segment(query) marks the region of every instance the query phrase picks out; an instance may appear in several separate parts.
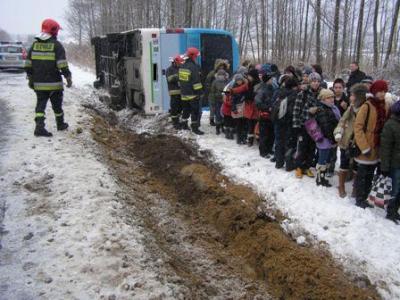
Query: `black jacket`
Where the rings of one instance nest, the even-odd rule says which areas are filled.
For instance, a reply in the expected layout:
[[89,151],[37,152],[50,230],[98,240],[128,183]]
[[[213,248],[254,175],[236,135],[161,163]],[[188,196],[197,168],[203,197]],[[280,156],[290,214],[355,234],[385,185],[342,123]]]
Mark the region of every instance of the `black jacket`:
[[392,115],[390,119],[385,123],[383,130],[381,134],[380,156],[381,162],[381,167],[382,171],[388,172],[394,169],[400,169],[400,116]]
[[318,105],[318,110],[315,116],[315,118],[324,136],[325,137],[331,141],[331,142],[336,143],[335,140],[334,135],[333,133],[338,124],[338,121],[336,117],[334,111],[333,113],[332,108],[320,102],[320,105]]
[[46,91],[63,90],[62,74],[66,78],[71,76],[71,73],[68,67],[68,64],[66,59],[65,50],[61,43],[54,37],[50,37],[50,38],[43,40],[38,37],[29,50],[25,64],[25,69],[29,79],[33,81],[34,89],[36,91]]
[[359,83],[364,79],[365,79],[366,74],[358,69],[354,72],[351,72],[350,76],[349,77],[348,81],[346,85],[347,91],[349,94],[350,89],[354,84]]
[[179,76],[178,78],[179,67],[174,63],[172,63],[170,67],[168,67],[166,71],[166,75],[169,93],[170,96],[176,95],[180,95],[181,93],[179,85]]
[[195,98],[201,94],[203,87],[201,81],[201,71],[200,66],[195,63],[192,59],[188,58],[185,62],[179,69],[179,83],[181,92],[181,96],[182,100],[190,100]]
[[274,88],[272,84],[268,84],[264,82],[262,82],[255,96],[255,103],[258,109],[262,111],[269,112],[271,111],[273,104]]

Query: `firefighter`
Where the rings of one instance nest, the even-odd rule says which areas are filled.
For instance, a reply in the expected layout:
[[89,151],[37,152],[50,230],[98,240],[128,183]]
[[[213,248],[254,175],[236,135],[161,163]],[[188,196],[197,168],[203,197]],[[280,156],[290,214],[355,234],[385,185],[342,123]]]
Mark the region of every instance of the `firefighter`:
[[184,59],[179,55],[178,55],[171,59],[171,66],[167,68],[166,73],[167,80],[169,93],[170,97],[170,114],[174,128],[176,129],[180,129],[180,116],[182,112],[181,91],[179,85],[179,75],[178,77],[179,67],[184,63]]
[[62,74],[66,79],[68,88],[72,86],[71,72],[69,70],[64,48],[57,38],[58,33],[61,28],[57,22],[51,19],[45,19],[42,23],[41,33],[37,35],[29,51],[25,64],[25,68],[27,75],[29,87],[35,91],[37,98],[37,102],[35,110],[35,120],[36,126],[34,132],[34,136],[40,136],[51,137],[53,134],[45,129],[45,111],[48,99],[50,99],[55,116],[58,131],[65,130],[68,128],[68,124],[64,122],[64,115],[62,107],[63,95],[63,85]]
[[179,68],[179,81],[181,92],[181,96],[183,108],[182,117],[182,123],[181,125],[182,129],[189,129],[188,124],[188,120],[191,116],[191,128],[193,133],[200,135],[205,133],[199,130],[200,120],[200,98],[202,91],[203,87],[201,81],[201,74],[200,66],[196,64],[196,60],[200,53],[197,48],[192,47],[187,49],[185,56],[186,56],[186,60],[184,64]]

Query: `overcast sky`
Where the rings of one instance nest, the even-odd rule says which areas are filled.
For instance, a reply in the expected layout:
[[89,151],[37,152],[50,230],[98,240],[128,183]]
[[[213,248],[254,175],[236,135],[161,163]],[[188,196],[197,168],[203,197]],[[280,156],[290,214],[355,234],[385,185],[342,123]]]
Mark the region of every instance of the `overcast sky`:
[[[68,0],[0,0],[0,28],[12,34],[35,34],[39,32],[42,20],[46,18],[52,18],[59,22],[62,27],[66,28],[64,17],[68,4]],[[61,36],[67,35],[65,31],[60,33]]]

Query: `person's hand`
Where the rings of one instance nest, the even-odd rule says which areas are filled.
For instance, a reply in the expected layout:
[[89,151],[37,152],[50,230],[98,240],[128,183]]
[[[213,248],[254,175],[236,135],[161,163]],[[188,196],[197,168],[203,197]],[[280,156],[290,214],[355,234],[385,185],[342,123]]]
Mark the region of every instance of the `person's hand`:
[[72,78],[70,77],[68,77],[66,78],[67,82],[67,88],[70,88],[72,85]]
[[347,109],[348,105],[345,101],[342,101],[340,104],[340,105],[345,111]]
[[318,107],[312,107],[309,109],[309,113],[314,115],[315,114],[317,113],[318,109]]
[[28,78],[28,84],[29,88],[34,89],[34,85],[33,80],[32,78]]

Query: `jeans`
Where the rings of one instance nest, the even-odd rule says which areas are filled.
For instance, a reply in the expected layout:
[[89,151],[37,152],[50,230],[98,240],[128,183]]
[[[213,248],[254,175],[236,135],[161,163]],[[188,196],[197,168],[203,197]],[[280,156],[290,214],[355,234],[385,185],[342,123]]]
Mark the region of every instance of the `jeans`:
[[332,149],[318,149],[318,164],[322,166],[322,165],[326,165],[330,162],[331,152],[332,154]]
[[269,120],[264,119],[260,119],[259,122],[259,148],[260,154],[261,156],[265,156],[272,153],[272,151],[274,140],[274,134],[273,123]]
[[[221,125],[223,122],[223,116],[221,114],[221,110],[222,102],[218,101],[216,101],[215,104],[215,113],[214,111],[215,118],[215,122],[217,125]],[[211,115],[211,111],[210,114],[210,118],[212,118]]]

